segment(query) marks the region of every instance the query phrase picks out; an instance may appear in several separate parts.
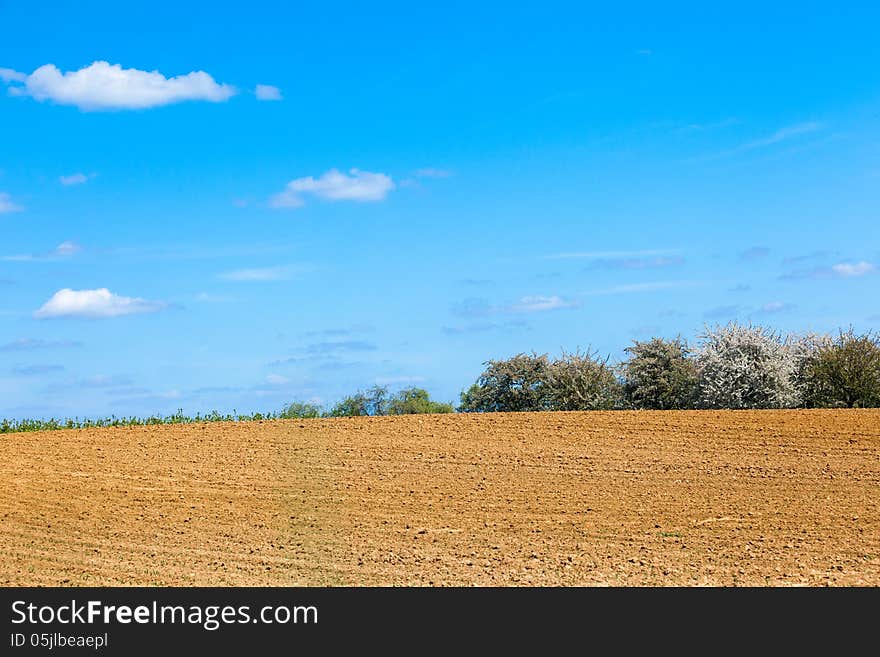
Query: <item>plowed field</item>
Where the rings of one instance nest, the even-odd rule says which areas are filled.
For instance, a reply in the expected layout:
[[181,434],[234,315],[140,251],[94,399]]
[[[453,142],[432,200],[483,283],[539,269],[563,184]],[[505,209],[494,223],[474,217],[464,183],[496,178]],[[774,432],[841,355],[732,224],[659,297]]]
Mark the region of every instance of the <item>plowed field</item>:
[[0,585],[880,585],[880,410],[826,411],[554,413],[422,416],[144,427],[0,435]]

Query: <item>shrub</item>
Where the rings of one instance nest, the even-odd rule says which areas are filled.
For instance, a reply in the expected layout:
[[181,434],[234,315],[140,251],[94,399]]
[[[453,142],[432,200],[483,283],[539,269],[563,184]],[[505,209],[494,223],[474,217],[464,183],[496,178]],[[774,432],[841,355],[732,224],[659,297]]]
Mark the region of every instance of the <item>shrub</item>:
[[450,413],[454,412],[453,404],[442,403],[431,400],[428,392],[420,388],[412,387],[399,391],[388,400],[387,407],[387,414],[392,415],[420,414],[429,413]]
[[299,402],[292,402],[283,408],[278,417],[281,419],[294,419],[317,418],[322,416],[322,409],[317,405]]
[[563,351],[561,357],[551,363],[548,373],[548,386],[550,390],[551,408],[555,410],[573,411],[578,410],[610,410],[620,405],[622,394],[620,383],[608,363],[608,359],[601,359],[594,353],[567,353]]
[[647,342],[633,341],[632,345],[624,350],[631,356],[621,366],[626,401],[632,408],[663,410],[692,408],[696,400],[698,385],[698,377],[696,364],[690,356],[690,351],[685,341],[678,337],[672,340],[654,338]]
[[794,368],[793,381],[798,399],[798,405],[809,408],[821,406],[828,393],[826,387],[822,381],[811,374],[811,370],[822,348],[832,345],[832,338],[826,334],[819,334],[810,332],[800,335],[794,334],[789,336],[786,342],[794,360]]
[[806,377],[811,383],[811,404],[817,406],[880,407],[880,338],[874,332],[856,336],[851,328],[847,332],[841,331],[837,338],[820,346],[815,355],[807,365]]
[[761,326],[743,325],[733,322],[723,326],[707,327],[701,336],[702,342],[697,355],[697,361],[700,374],[699,393],[699,404],[707,408],[753,409],[758,408],[788,408],[798,405],[798,395],[794,384],[795,362],[792,352],[776,332]]
[[463,412],[530,411],[548,410],[552,407],[550,390],[548,384],[550,364],[547,355],[527,354],[522,353],[505,360],[492,360],[485,362],[486,368],[475,384],[461,394],[461,403],[458,409]]

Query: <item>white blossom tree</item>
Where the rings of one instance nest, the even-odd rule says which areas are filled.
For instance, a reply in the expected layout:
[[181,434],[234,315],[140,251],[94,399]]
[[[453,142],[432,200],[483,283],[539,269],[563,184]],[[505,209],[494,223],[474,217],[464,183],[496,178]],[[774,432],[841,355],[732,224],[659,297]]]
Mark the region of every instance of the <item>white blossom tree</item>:
[[726,325],[707,326],[700,336],[701,342],[697,355],[697,361],[700,372],[699,397],[701,406],[707,408],[751,409],[763,408],[785,408],[796,407],[799,403],[799,395],[795,384],[796,362],[793,351],[782,337],[774,331],[763,326],[745,325],[732,322]]

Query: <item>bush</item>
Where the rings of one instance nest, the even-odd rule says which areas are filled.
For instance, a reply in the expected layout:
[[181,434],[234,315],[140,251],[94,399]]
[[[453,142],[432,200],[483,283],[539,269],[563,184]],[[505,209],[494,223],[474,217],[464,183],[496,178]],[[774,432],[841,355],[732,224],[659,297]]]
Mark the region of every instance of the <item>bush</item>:
[[320,406],[312,404],[297,402],[292,402],[283,408],[278,417],[281,419],[295,419],[318,418],[322,416],[322,410]]
[[869,333],[857,336],[851,328],[845,332],[841,331],[837,338],[820,346],[815,355],[809,362],[806,369],[806,379],[811,382],[809,403],[815,406],[880,407],[880,338],[877,334]]
[[743,325],[733,322],[723,326],[707,327],[701,337],[702,343],[696,357],[700,374],[699,393],[699,404],[706,408],[724,409],[790,408],[798,405],[799,399],[795,384],[796,363],[792,352],[776,332],[761,326]]
[[810,408],[821,406],[828,393],[823,383],[811,374],[811,370],[822,348],[832,345],[832,338],[825,334],[809,333],[800,335],[794,334],[789,336],[786,342],[794,360],[794,367],[793,382],[796,390],[799,406]]
[[620,384],[612,369],[608,364],[608,359],[599,359],[595,353],[567,353],[563,351],[562,356],[551,364],[548,371],[548,385],[550,392],[550,405],[553,410],[573,411],[578,410],[608,410],[620,406],[622,392]]
[[486,368],[475,384],[461,394],[461,403],[458,409],[463,412],[531,411],[550,410],[552,406],[550,389],[548,383],[550,364],[546,354],[542,355],[522,353],[505,360],[492,360],[485,362]]
[[387,414],[392,415],[420,414],[429,413],[450,413],[454,412],[453,404],[442,403],[431,400],[428,392],[420,388],[412,387],[399,391],[388,400],[387,407]]
[[632,408],[662,410],[693,408],[696,399],[699,381],[696,364],[690,357],[690,351],[685,341],[679,337],[672,340],[654,338],[647,342],[633,341],[632,345],[624,350],[631,356],[621,366],[626,401]]

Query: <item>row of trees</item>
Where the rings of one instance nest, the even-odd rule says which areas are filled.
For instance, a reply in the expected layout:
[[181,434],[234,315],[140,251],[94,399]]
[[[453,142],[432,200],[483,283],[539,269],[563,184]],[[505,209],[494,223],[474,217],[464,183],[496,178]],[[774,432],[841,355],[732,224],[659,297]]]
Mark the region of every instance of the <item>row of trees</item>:
[[645,409],[742,409],[816,407],[880,407],[880,338],[872,333],[857,335],[850,329],[833,337],[819,334],[783,335],[762,326],[731,324],[707,328],[693,349],[684,339],[636,341],[625,350],[629,358],[615,365],[593,353],[563,353],[560,358],[551,360],[546,354],[519,354],[509,359],[488,361],[477,382],[461,394],[460,412]]
[[765,326],[733,323],[706,328],[693,347],[683,338],[635,341],[625,349],[628,358],[617,364],[592,352],[565,352],[553,360],[546,354],[518,354],[508,359],[486,361],[485,369],[472,386],[461,393],[460,406],[433,401],[426,390],[412,387],[391,394],[386,387],[376,386],[343,399],[329,410],[311,404],[293,403],[281,411],[280,418],[398,415],[424,413],[638,409],[754,409],[842,407],[880,407],[880,336],[874,333],[857,335],[850,329],[833,336],[812,333],[783,335]]
[[405,388],[393,394],[384,386],[375,386],[365,391],[359,391],[345,398],[328,410],[314,404],[294,402],[284,408],[278,416],[283,419],[329,417],[374,416],[420,414],[429,413],[451,413],[455,411],[453,405],[431,400],[427,391],[416,387]]

